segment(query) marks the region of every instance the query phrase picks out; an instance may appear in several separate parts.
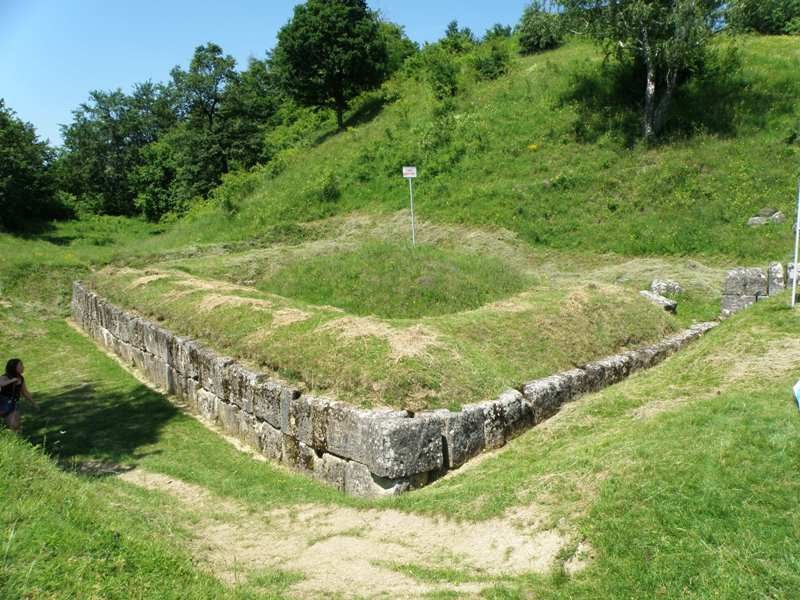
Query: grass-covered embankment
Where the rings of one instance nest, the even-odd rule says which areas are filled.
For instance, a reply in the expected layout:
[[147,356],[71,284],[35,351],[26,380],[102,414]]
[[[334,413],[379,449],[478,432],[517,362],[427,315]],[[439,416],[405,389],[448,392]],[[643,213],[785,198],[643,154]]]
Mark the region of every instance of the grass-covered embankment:
[[719,37],[718,47],[738,46],[741,67],[721,66],[687,88],[677,99],[665,140],[650,148],[629,136],[639,129],[639,108],[618,95],[607,74],[601,73],[602,55],[587,41],[572,41],[557,50],[515,60],[511,73],[493,82],[477,82],[465,75],[451,111],[438,109],[427,85],[411,77],[392,80],[381,96],[387,103],[374,119],[353,125],[347,132],[334,135],[328,129],[314,130],[253,174],[234,176],[216,192],[215,200],[198,209],[164,239],[170,244],[249,239],[291,232],[292,224],[355,211],[394,212],[407,206],[409,192],[399,173],[402,164],[418,164],[416,204],[421,217],[439,222],[500,226],[515,232],[527,242],[546,247],[628,255],[717,255],[733,260],[785,259],[792,245],[789,223],[752,230],[745,222],[761,208],[771,206],[793,215],[798,163],[800,49],[794,37]]

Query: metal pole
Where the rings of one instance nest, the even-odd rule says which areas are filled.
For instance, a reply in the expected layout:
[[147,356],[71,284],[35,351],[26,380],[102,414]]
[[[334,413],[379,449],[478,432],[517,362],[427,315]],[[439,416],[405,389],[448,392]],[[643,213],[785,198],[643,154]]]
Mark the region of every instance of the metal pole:
[[409,184],[410,198],[411,216],[412,234],[412,244],[415,248],[416,244],[415,221],[414,207],[413,190],[413,179],[409,177],[408,180]]
[[798,252],[800,249],[800,178],[798,181],[798,198],[797,213],[795,227],[795,241],[794,250],[793,273],[792,295],[791,300],[791,307],[794,308],[796,304],[796,299],[798,280]]

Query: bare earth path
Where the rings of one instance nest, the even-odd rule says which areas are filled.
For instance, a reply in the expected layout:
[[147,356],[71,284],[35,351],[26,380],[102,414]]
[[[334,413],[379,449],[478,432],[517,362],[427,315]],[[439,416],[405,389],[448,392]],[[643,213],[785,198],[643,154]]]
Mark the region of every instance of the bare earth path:
[[[419,597],[430,592],[449,590],[471,595],[480,593],[481,579],[527,572],[548,572],[569,540],[563,532],[540,528],[544,519],[533,510],[508,514],[502,518],[476,523],[464,523],[409,514],[393,510],[361,510],[334,506],[304,505],[258,513],[234,502],[216,497],[203,488],[156,473],[136,469],[118,475],[125,481],[155,491],[164,492],[174,497],[195,516],[191,549],[197,560],[222,580],[232,584],[246,580],[249,575],[273,568],[300,573],[304,578],[290,589],[299,598],[335,594],[344,597]],[[423,582],[399,571],[395,567],[411,565],[432,569],[454,569],[473,573],[477,582],[457,584]]]

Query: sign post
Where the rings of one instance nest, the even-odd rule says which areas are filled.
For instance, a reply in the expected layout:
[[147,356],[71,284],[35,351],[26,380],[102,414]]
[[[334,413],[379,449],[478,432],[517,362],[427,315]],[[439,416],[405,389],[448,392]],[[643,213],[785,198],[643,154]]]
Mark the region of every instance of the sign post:
[[416,232],[414,208],[413,185],[413,179],[417,177],[417,170],[415,166],[408,166],[402,168],[403,177],[408,180],[410,196],[411,225],[412,229],[412,245],[416,247]]
[[800,247],[800,180],[798,180],[798,199],[796,220],[795,227],[795,234],[794,257],[792,266],[793,268],[791,306],[793,309],[796,305],[796,298],[798,282],[798,254]]

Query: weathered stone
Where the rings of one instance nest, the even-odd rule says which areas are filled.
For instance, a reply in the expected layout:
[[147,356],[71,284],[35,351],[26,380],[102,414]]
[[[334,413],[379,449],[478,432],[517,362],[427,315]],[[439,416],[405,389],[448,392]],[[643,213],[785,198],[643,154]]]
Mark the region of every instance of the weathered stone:
[[241,409],[238,415],[239,419],[238,434],[239,438],[251,447],[257,450],[261,450],[260,424],[256,418],[251,414]]
[[314,467],[313,474],[316,479],[326,484],[331,485],[340,491],[344,491],[347,461],[327,453],[324,453],[321,457],[317,456],[314,462]]
[[290,386],[286,386],[272,379],[262,379],[257,382],[253,391],[253,410],[255,415],[259,418],[268,422],[277,429],[281,428],[281,406],[300,396],[299,390]]
[[667,297],[680,294],[684,291],[682,287],[678,282],[671,280],[654,279],[651,283],[650,291],[661,296],[667,296]]
[[428,479],[428,473],[423,473],[413,477],[395,479],[376,476],[364,465],[354,461],[350,461],[346,463],[344,487],[345,492],[350,495],[369,498],[377,498],[397,495],[406,491],[424,486]]
[[766,217],[755,216],[757,217],[752,217],[747,221],[747,225],[751,227],[759,227],[765,225],[769,222],[769,219]]
[[569,398],[569,380],[558,375],[554,375],[527,383],[523,389],[523,395],[531,407],[534,424],[540,423],[557,412],[562,404]]
[[786,286],[783,264],[777,262],[773,262],[769,264],[767,272],[768,282],[767,287],[769,296],[773,296],[783,291]]
[[273,460],[280,461],[283,459],[283,435],[281,431],[273,427],[269,423],[263,422],[258,422],[259,449],[261,453],[268,458]]
[[640,291],[640,295],[650,301],[650,302],[659,306],[668,312],[676,313],[677,309],[677,302],[653,292],[645,290]]
[[367,438],[371,433],[371,422],[378,418],[402,418],[406,416],[404,411],[378,410],[367,411],[359,409],[347,403],[336,401],[332,401],[327,404],[325,430],[326,446],[328,451],[340,457],[365,463],[367,452]]
[[326,435],[328,419],[328,415],[332,402],[328,399],[309,396],[299,396],[293,399],[289,394],[285,394],[282,404],[282,429],[287,435],[291,435],[307,445],[319,450],[327,449],[326,440]]
[[462,407],[461,412],[452,412],[447,410],[437,411],[434,414],[441,424],[441,432],[444,440],[443,447],[443,464],[449,468],[457,468],[481,452],[485,447],[484,421],[485,419],[483,406],[473,404]]
[[212,393],[203,388],[198,386],[196,393],[197,400],[196,404],[198,412],[206,419],[212,421],[216,421],[217,417],[218,398]]
[[431,419],[395,418],[383,418],[379,417],[368,420],[368,433],[363,437],[366,442],[363,455],[364,461],[372,473],[380,477],[391,478],[401,478],[425,472],[440,470],[443,464],[442,441],[438,423]]
[[757,302],[758,296],[722,295],[722,303],[721,307],[724,314],[731,314],[748,307]]
[[317,457],[313,449],[289,435],[283,434],[283,460],[290,468],[311,474],[314,474],[314,465]]
[[764,207],[757,212],[755,216],[760,217],[767,218],[771,217],[780,212],[778,209],[771,207]]
[[224,401],[217,397],[216,400],[216,407],[217,419],[225,432],[232,436],[238,436],[240,432],[240,417],[239,419],[240,410],[235,406]]
[[768,291],[767,286],[767,274],[762,268],[738,268],[728,271],[723,290],[723,295],[744,296],[766,296]]

